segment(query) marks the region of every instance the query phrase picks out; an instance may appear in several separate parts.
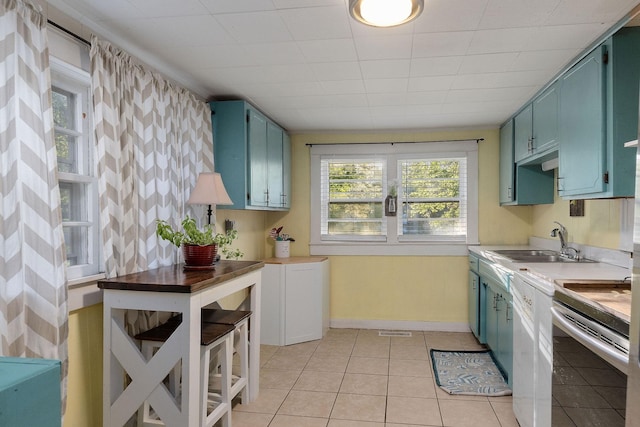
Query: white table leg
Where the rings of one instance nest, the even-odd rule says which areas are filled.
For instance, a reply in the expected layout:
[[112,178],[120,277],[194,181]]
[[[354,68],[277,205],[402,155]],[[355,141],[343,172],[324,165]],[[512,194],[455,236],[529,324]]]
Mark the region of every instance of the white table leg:
[[261,275],[258,275],[255,284],[250,289],[251,309],[252,313],[250,318],[249,355],[249,381],[248,385],[249,389],[248,398],[249,402],[256,401],[259,391],[260,363],[260,324],[261,314],[260,310],[261,304]]

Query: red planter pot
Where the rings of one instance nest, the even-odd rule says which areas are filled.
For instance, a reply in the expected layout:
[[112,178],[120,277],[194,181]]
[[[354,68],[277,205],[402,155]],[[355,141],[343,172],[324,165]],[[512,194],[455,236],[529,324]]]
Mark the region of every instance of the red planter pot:
[[182,246],[184,261],[187,266],[209,266],[213,264],[217,253],[217,245],[209,245],[203,246],[197,245],[183,244]]

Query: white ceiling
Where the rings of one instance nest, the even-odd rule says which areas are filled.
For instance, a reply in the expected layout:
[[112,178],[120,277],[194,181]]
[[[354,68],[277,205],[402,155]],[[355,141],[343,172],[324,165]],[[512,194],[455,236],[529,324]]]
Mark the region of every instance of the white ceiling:
[[371,28],[351,19],[347,9],[348,0],[49,0],[49,4],[80,22],[92,31],[120,46],[204,98],[227,97],[247,99],[291,132],[321,131],[420,130],[469,127],[495,127],[507,119],[574,58],[635,7],[639,0],[425,0],[425,10],[415,22],[398,28]]

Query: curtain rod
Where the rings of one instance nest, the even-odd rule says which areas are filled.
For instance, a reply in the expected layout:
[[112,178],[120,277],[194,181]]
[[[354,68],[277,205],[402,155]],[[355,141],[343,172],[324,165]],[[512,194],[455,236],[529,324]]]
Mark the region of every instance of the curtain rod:
[[91,43],[87,40],[76,34],[65,28],[54,22],[50,20],[47,20],[47,23],[67,34],[71,36],[81,42],[91,47]]
[[481,141],[484,141],[484,138],[467,138],[469,139],[449,140],[423,141],[407,141],[385,142],[356,143],[308,143],[304,145],[311,147],[315,145],[319,146],[332,145],[340,145],[342,146],[347,145],[381,145],[388,144],[386,145],[403,144],[431,143],[442,142],[459,142],[475,140],[477,144]]

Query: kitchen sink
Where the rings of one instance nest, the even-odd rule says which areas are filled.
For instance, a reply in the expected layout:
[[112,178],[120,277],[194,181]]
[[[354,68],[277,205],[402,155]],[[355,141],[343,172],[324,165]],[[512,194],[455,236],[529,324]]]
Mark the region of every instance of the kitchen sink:
[[550,250],[534,250],[525,249],[521,250],[495,250],[493,252],[506,258],[514,262],[545,263],[561,263],[594,262],[585,258],[575,259],[569,258],[561,255],[559,252]]

